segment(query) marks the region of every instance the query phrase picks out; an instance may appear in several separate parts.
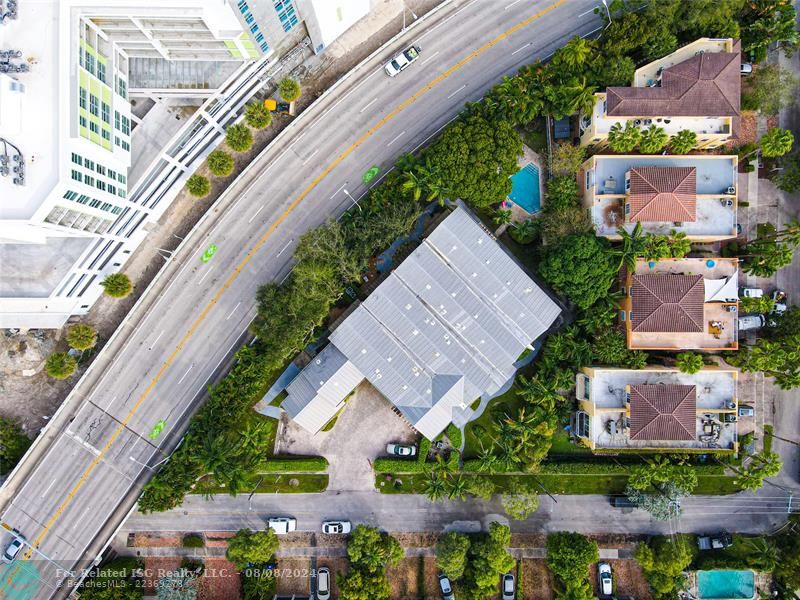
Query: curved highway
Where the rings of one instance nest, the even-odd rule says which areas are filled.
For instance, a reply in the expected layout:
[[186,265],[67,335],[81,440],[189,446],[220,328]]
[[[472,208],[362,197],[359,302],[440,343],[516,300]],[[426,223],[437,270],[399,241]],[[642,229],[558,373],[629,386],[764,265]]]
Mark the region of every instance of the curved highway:
[[[375,164],[385,173],[400,154],[418,148],[456,116],[466,101],[476,100],[501,77],[538,58],[544,59],[573,35],[595,35],[601,25],[591,0],[473,0],[459,3],[446,17],[418,24],[368,64],[358,67],[347,90],[335,90],[321,106],[311,107],[257,159],[256,165],[232,186],[226,207],[220,203],[165,266],[160,289],[151,289],[107,349],[101,372],[74,395],[82,401],[75,415],[56,430],[46,452],[30,460],[24,481],[13,488],[14,495],[2,514],[3,525],[19,530],[37,550],[3,571],[3,586],[38,585],[35,597],[50,598],[66,576],[66,570],[87,565],[122,521],[152,470],[165,457],[201,400],[208,381],[237,347],[255,313],[256,287],[269,280],[282,280],[289,271],[293,246],[301,234],[345,210],[356,199],[366,192],[360,176]],[[393,79],[385,75],[381,64],[412,41],[422,50],[419,61]],[[199,258],[211,243],[219,249],[206,264]]]

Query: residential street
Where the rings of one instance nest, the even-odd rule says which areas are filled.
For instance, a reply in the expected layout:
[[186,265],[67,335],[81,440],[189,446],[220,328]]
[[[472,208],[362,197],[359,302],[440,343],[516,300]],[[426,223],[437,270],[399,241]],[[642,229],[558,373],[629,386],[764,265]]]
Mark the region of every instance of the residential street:
[[[391,532],[414,531],[442,531],[448,529],[475,531],[495,520],[507,521],[498,497],[488,501],[473,499],[467,502],[445,501],[433,504],[423,496],[402,494],[383,494],[372,492],[359,492],[283,495],[258,494],[249,499],[245,494],[238,497],[217,496],[211,501],[198,496],[189,496],[181,507],[167,512],[149,515],[133,514],[125,523],[118,539],[124,540],[128,531],[235,531],[241,528],[264,529],[270,516],[295,516],[300,531],[317,531],[324,519],[348,519],[355,523],[366,523]],[[514,532],[575,531],[586,533],[609,533],[646,534],[727,530],[756,533],[771,530],[786,520],[787,496],[767,485],[758,494],[744,493],[731,496],[692,496],[683,502],[684,514],[677,523],[653,521],[645,511],[613,508],[607,496],[557,496],[557,503],[546,496],[540,496],[540,509],[526,521],[513,521],[509,524]]]
[[[383,55],[376,55],[296,120],[215,205],[175,253],[71,395],[28,460],[4,486],[2,522],[18,530],[39,549],[41,560],[27,561],[39,571],[32,576],[43,582],[35,597],[51,597],[68,569],[85,565],[98,554],[129,511],[150,474],[178,442],[191,414],[202,400],[207,385],[239,345],[255,311],[255,290],[264,282],[283,279],[289,271],[292,249],[301,234],[351,206],[366,190],[360,176],[375,164],[385,173],[399,155],[425,143],[460,111],[465,101],[477,99],[502,76],[537,58],[545,58],[572,36],[597,32],[600,20],[592,11],[594,1],[511,2],[500,11],[498,3],[467,1],[452,3],[435,23],[418,21]],[[382,65],[389,56],[413,41],[423,54],[417,64],[394,79],[386,76]],[[207,265],[198,259],[212,243],[219,249]]]

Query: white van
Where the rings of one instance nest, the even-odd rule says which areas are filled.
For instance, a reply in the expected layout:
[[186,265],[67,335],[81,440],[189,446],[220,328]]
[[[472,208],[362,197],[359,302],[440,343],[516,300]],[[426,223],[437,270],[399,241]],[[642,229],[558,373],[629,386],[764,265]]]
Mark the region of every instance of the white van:
[[317,600],[330,600],[330,570],[326,567],[321,567],[317,573],[317,590],[316,594]]

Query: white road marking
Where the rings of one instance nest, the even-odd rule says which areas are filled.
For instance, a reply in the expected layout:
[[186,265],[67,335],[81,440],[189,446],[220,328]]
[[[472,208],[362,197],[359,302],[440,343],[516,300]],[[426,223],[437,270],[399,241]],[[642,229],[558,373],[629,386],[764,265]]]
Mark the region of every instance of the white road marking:
[[578,18],[581,18],[586,15],[590,13],[592,13],[599,7],[597,6],[593,7],[593,8],[583,12],[578,15]]
[[345,183],[341,185],[330,197],[331,201],[341,190],[343,190],[347,183]]
[[305,160],[303,160],[302,164],[306,164],[318,153],[319,149],[320,148],[316,148]]
[[436,52],[427,57],[427,58],[420,63],[420,65],[424,65],[428,62],[430,61],[437,56],[440,52],[441,51],[436,51]]
[[507,10],[521,1],[523,0],[515,0],[515,1],[505,7],[504,10]]
[[449,99],[453,97],[466,88],[466,84],[464,84],[458,89],[452,93],[448,96],[447,95],[447,99]]
[[376,97],[365,105],[359,112],[359,114],[360,114],[366,111],[369,106],[370,106],[378,100],[378,98]]
[[292,239],[285,244],[277,254],[276,257],[278,257],[292,244],[294,240]]
[[263,208],[264,208],[264,205],[262,205],[253,215],[248,221],[248,223],[252,223],[252,222]]
[[47,497],[46,496],[57,480],[55,478],[45,490],[41,496],[41,498]]
[[391,146],[394,142],[395,142],[407,132],[404,130],[389,142],[387,143],[387,147]]
[[583,38],[585,38],[594,33],[601,30],[604,27],[600,26],[602,27],[597,27],[597,28],[581,36]]
[[200,285],[207,276],[213,269],[213,266],[207,270],[198,282],[198,285]]
[[548,57],[549,58],[554,55],[555,52],[552,52],[550,53],[544,57],[545,61]]
[[511,53],[512,56],[522,51],[528,47],[532,45],[531,44],[530,42],[524,45]]
[[184,374],[177,383],[178,385],[182,383],[182,382],[188,374],[191,371],[193,367],[193,363],[192,363]]
[[150,345],[148,349],[148,350],[152,350],[155,345],[158,341],[165,331],[166,330],[162,330],[156,338]]
[[229,320],[238,307],[240,306],[241,302],[239,302],[231,311],[229,314],[226,318],[226,320]]

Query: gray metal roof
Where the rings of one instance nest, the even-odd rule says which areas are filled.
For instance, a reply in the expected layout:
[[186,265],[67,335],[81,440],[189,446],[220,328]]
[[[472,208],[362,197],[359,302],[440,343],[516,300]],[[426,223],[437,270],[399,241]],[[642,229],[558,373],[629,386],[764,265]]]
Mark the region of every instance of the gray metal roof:
[[337,413],[347,395],[364,379],[364,375],[333,345],[329,343],[297,376],[286,388],[288,395],[281,405],[294,420],[303,427],[314,432],[318,431]]
[[[494,395],[515,373],[514,363],[523,350],[548,329],[560,312],[559,307],[524,272],[464,208],[457,208],[431,234],[330,336],[330,343],[389,400],[396,405],[422,435],[433,439],[452,421],[453,409],[463,408],[477,398]],[[289,394],[295,410],[311,401],[312,389],[301,390],[299,386]]]

